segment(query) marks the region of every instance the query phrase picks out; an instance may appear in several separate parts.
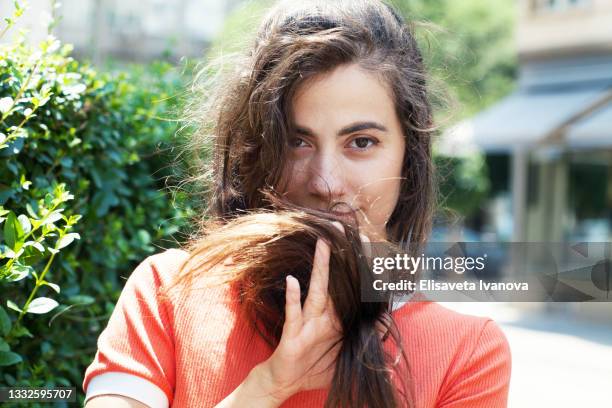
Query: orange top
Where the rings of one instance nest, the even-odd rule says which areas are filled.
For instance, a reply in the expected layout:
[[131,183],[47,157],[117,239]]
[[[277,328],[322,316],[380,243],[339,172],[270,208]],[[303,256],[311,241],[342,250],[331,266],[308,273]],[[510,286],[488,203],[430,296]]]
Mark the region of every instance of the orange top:
[[[158,287],[167,283],[189,254],[181,250],[171,249],[145,259],[129,277],[106,328],[99,337],[95,358],[86,371],[83,386],[88,399],[95,395],[112,393],[132,397],[152,407],[213,407],[233,391],[244,379],[252,368],[269,357],[273,351],[251,328],[250,323],[240,318],[238,305],[227,286],[191,289],[190,295],[170,301],[161,300],[156,294]],[[488,318],[460,314],[431,301],[410,301],[392,313],[401,333],[409,363],[417,407],[442,407],[449,408],[506,407],[511,369],[511,357],[508,342],[497,324]],[[286,401],[281,407],[323,407],[328,390],[298,392]],[[386,341],[384,348],[390,352],[396,351],[392,341]]]

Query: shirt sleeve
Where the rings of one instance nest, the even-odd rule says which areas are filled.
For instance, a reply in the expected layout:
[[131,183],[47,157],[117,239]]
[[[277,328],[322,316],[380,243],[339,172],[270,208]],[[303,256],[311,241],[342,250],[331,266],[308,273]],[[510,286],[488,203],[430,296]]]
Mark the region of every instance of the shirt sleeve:
[[[153,262],[155,255],[146,259],[132,272],[125,285],[106,327],[98,338],[98,348],[93,361],[86,370],[83,383],[83,390],[87,393],[86,400],[96,395],[109,394],[124,395],[138,400],[150,406],[167,407],[172,402],[175,381],[174,343],[171,323],[165,304],[157,293],[163,279]],[[154,395],[153,399],[144,400],[143,395]]]
[[503,332],[494,321],[488,320],[484,325],[473,351],[457,375],[453,377],[452,383],[440,398],[437,407],[442,408],[498,408],[507,407],[508,396],[511,371],[511,354],[508,342]]

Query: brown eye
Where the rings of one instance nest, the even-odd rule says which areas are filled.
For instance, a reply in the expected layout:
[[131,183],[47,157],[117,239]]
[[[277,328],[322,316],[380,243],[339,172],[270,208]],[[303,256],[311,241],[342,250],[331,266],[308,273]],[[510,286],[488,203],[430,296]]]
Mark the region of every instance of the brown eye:
[[371,138],[367,137],[358,137],[354,139],[353,139],[351,143],[352,145],[358,149],[364,150],[378,143],[377,142],[377,141]]
[[289,141],[290,147],[296,148],[303,147],[303,146],[305,143],[303,139],[299,138],[294,138]]

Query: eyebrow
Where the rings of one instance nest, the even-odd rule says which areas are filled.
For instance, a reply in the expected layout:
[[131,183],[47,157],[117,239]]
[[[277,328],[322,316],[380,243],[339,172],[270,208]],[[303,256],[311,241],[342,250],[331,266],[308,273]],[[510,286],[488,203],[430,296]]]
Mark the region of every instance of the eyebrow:
[[[386,127],[379,123],[371,121],[367,121],[365,122],[356,122],[348,125],[342,128],[337,134],[337,136],[342,136],[350,134],[356,132],[364,130],[371,129],[379,130],[384,132],[388,131]],[[309,136],[314,136],[314,132],[306,126],[295,125],[295,129],[297,133],[302,135]]]

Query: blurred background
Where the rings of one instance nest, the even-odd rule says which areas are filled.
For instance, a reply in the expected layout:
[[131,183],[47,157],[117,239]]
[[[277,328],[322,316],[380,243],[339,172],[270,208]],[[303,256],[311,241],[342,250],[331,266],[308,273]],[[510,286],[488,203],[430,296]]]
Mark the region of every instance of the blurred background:
[[[181,183],[194,158],[176,159],[190,129],[178,131],[181,108],[190,98],[187,88],[199,63],[222,54],[244,49],[271,1],[211,0],[33,0],[26,9],[23,2],[1,4],[0,44],[5,47],[0,65],[0,158],[0,218],[3,222],[0,283],[0,384],[80,385],[82,374],[95,353],[95,340],[106,323],[125,280],[137,262],[152,253],[184,242],[191,230],[189,220],[203,205],[195,190]],[[392,2],[415,26],[432,77],[432,96],[440,129],[434,145],[441,201],[432,238],[438,241],[530,242],[610,242],[612,238],[612,0],[396,0]],[[514,354],[510,401],[512,407],[543,406],[606,406],[612,404],[608,391],[612,381],[612,303],[446,303],[461,312],[491,316],[504,328]],[[81,216],[72,221],[51,215],[63,208],[63,213]],[[70,339],[58,333],[78,333],[82,336]]]

